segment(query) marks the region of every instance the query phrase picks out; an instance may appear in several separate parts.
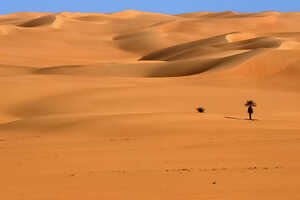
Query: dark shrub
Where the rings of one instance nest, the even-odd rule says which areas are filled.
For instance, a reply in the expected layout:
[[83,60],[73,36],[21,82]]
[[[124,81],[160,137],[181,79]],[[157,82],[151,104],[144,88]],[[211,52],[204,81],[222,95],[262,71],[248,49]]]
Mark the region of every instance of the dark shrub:
[[197,108],[197,111],[200,113],[204,113],[205,111],[205,109],[201,107]]

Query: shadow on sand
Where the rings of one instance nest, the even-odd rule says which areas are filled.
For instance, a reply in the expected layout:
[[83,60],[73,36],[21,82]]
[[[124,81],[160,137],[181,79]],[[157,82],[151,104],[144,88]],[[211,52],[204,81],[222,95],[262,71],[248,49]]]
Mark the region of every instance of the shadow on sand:
[[[251,121],[247,118],[242,118],[227,116],[229,117],[224,117],[225,119],[238,120],[242,120]],[[250,120],[253,121],[259,121],[259,119],[252,119],[254,120]]]

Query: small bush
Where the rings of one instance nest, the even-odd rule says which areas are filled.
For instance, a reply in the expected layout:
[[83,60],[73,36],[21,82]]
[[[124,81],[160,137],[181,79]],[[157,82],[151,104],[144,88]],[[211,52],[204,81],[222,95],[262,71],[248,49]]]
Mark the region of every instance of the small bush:
[[205,111],[205,109],[201,107],[197,108],[197,111],[200,113],[204,113]]

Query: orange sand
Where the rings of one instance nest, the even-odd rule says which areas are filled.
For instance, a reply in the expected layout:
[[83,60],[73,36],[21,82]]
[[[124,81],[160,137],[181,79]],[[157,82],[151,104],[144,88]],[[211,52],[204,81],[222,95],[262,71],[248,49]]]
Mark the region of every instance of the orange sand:
[[[300,58],[300,13],[263,12],[259,13],[190,13],[178,15],[168,15],[128,10],[113,14],[85,13],[17,13],[0,16],[0,94],[0,177],[1,199],[10,200],[24,199],[29,200],[116,200],[120,199],[165,200],[194,200],[203,199],[226,200],[265,200],[300,199],[299,187],[300,167]],[[255,109],[255,121],[247,121],[247,109],[243,105],[247,99],[254,99],[259,106]],[[196,112],[196,108],[202,106],[208,111],[202,114]]]

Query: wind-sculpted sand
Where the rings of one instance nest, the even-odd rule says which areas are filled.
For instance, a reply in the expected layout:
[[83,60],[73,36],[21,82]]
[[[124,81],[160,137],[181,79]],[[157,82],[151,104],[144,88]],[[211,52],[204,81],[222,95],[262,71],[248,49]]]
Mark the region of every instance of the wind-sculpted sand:
[[[267,200],[299,199],[300,153],[300,13],[264,12],[260,13],[210,12],[169,15],[128,10],[112,14],[94,13],[17,13],[0,16],[0,94],[0,175],[1,199],[10,200],[26,199],[35,200],[71,200],[161,199],[166,200],[221,199]],[[252,99],[257,103],[253,122],[249,121],[245,101]],[[205,108],[204,114],[196,112],[199,107]]]

